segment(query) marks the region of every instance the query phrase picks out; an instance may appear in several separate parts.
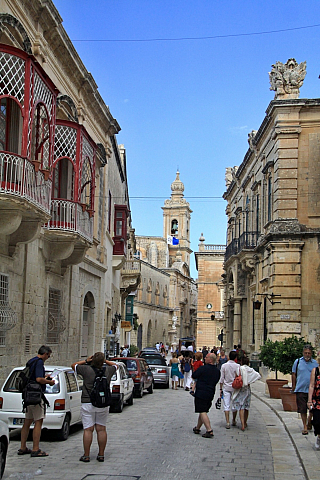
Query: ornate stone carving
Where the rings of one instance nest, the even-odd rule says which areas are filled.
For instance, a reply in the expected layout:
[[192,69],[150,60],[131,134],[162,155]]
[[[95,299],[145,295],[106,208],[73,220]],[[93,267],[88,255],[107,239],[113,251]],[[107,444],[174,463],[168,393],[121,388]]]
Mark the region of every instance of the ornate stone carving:
[[245,287],[246,275],[244,271],[242,270],[241,265],[242,264],[238,264],[237,269],[237,296],[245,296]]
[[257,130],[252,130],[248,135],[248,140],[249,146],[251,151],[255,151],[256,149],[256,148],[253,144],[253,140],[257,133]]
[[226,188],[228,188],[232,182],[232,181],[236,181],[236,173],[238,169],[238,166],[233,166],[235,167],[228,167],[226,168],[225,177]]
[[306,62],[301,62],[299,65],[293,57],[284,64],[278,61],[276,64],[272,65],[272,69],[269,73],[270,89],[275,91],[275,99],[290,99],[299,98],[299,90],[303,83],[303,81],[306,75]]
[[280,220],[275,220],[271,225],[269,231],[269,233],[277,234],[288,233],[298,233],[302,230],[301,229],[300,225],[297,219],[284,219],[282,220],[278,219]]

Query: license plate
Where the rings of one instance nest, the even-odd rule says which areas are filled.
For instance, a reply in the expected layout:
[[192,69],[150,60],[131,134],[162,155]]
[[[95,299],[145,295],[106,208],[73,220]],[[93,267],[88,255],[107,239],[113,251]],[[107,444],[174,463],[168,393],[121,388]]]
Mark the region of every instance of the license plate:
[[14,418],[13,421],[13,425],[22,425],[24,424],[24,420],[26,419],[22,418]]

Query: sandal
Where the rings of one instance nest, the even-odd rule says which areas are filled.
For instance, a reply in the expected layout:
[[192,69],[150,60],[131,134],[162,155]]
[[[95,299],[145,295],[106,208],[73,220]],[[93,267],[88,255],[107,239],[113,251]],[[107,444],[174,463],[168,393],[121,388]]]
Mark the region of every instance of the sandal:
[[195,434],[200,434],[200,432],[201,430],[196,427],[195,428],[194,426],[193,431]]
[[97,455],[97,460],[100,462],[104,462],[104,455]]
[[31,454],[31,450],[27,448],[23,450],[21,449],[19,449],[17,453],[18,455],[22,455]]
[[303,430],[302,433],[302,435],[308,435],[308,430]]
[[86,463],[90,462],[90,458],[91,457],[87,456],[84,455],[80,457],[79,461],[85,462]]
[[49,454],[46,453],[46,452],[39,449],[40,450],[35,451],[31,451],[31,457],[45,457],[49,455]]
[[204,438],[212,438],[214,435],[212,429],[211,431],[207,431],[201,436]]

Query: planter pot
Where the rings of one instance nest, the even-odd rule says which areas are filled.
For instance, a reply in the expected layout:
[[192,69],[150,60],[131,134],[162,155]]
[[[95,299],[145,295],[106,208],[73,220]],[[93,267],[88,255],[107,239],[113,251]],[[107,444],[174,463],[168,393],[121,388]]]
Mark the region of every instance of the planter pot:
[[271,379],[267,379],[266,382],[268,386],[270,397],[270,398],[281,399],[278,389],[284,385],[285,385],[289,382],[286,380],[281,380]]
[[289,411],[296,412],[297,410],[296,400],[296,396],[295,394],[291,392],[291,388],[289,387],[281,387],[278,389],[282,402],[284,411]]

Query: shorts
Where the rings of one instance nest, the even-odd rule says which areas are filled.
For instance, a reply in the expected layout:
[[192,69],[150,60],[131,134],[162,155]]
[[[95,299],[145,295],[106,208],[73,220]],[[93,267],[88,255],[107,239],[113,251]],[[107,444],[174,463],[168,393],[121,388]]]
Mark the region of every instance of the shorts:
[[172,381],[174,382],[178,382],[179,379],[177,375],[173,375],[172,377]]
[[37,421],[45,418],[45,407],[44,402],[42,399],[41,404],[35,405],[30,405],[26,407],[26,411],[25,418],[28,419],[32,419],[35,421]]
[[[223,390],[223,411],[230,411],[231,407],[231,399],[233,392],[231,392]],[[234,411],[233,408],[232,410]]]
[[208,413],[212,405],[212,400],[207,400],[197,397],[195,397],[194,400],[195,409],[195,413]]
[[109,407],[101,408],[94,407],[91,403],[81,403],[81,413],[83,428],[84,429],[90,428],[96,424],[99,425],[106,426],[109,411]]
[[296,392],[296,396],[297,412],[301,414],[307,414],[308,408],[307,410],[308,393],[300,392]]

